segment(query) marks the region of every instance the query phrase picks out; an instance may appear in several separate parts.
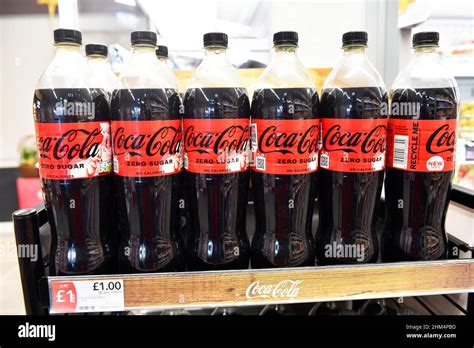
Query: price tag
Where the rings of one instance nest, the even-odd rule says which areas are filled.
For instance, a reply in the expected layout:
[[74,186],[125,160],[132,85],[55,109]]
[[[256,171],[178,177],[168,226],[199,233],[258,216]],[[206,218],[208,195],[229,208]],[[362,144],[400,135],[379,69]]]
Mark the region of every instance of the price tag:
[[51,280],[49,284],[50,292],[51,313],[70,313],[91,312],[124,311],[124,291],[123,280],[113,279],[101,281],[69,281]]

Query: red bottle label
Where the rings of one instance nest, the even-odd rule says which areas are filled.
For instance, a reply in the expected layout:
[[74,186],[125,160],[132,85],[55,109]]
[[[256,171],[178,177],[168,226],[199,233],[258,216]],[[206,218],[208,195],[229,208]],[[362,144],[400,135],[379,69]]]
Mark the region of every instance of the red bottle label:
[[372,172],[384,170],[385,157],[386,137],[387,119],[343,119],[321,118],[322,134],[322,148],[320,154],[320,167],[333,171],[348,172]]
[[317,171],[318,165],[318,158],[319,136],[320,132],[319,125],[319,119],[283,120],[269,120],[253,119],[251,126],[251,141],[253,161],[252,170],[259,172],[271,174],[305,174]]
[[249,163],[249,131],[250,123],[249,119],[243,118],[238,119],[184,119],[184,126],[185,149],[184,160],[184,166],[186,170],[196,173],[219,174],[231,173],[247,171]]
[[112,121],[112,133],[114,157],[114,173],[120,176],[131,177],[151,177],[175,174],[182,170],[182,148],[181,144],[182,134],[182,123],[181,119],[171,120],[133,121]]
[[455,164],[455,152],[457,121],[456,119],[444,120],[421,120],[389,119],[387,135],[387,166],[394,168],[418,172],[441,172],[454,170]]
[[39,167],[40,175],[43,179],[60,180],[89,178],[107,174],[111,172],[112,162],[112,155],[110,141],[110,126],[109,122],[79,122],[77,123],[35,123],[39,156]]

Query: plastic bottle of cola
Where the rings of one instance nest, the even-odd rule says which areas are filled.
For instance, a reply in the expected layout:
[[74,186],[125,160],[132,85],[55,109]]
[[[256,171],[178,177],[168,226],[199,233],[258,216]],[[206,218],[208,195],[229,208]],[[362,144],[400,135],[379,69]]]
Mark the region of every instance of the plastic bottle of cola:
[[190,217],[187,245],[188,267],[192,270],[213,270],[247,268],[249,260],[249,243],[246,231],[246,209],[248,201],[249,173],[249,147],[250,107],[246,90],[240,86],[236,69],[232,66],[226,55],[228,43],[227,35],[222,33],[209,33],[204,35],[204,43],[205,57],[192,76],[184,98],[185,111],[184,128],[185,153],[184,157],[186,202]]
[[119,259],[122,272],[154,272],[175,271],[184,270],[184,254],[180,228],[179,198],[181,197],[182,141],[182,104],[177,91],[165,78],[166,72],[156,58],[155,51],[157,37],[154,32],[138,31],[131,34],[132,56],[119,78],[118,87],[113,94],[111,106],[112,114],[112,131],[114,158],[114,186],[119,217],[118,221],[121,238]]
[[385,184],[386,220],[383,238],[383,260],[388,261],[415,260],[433,260],[447,257],[447,238],[444,224],[449,203],[449,194],[455,167],[456,130],[459,111],[459,102],[456,81],[446,71],[438,60],[436,50],[438,46],[439,36],[437,32],[423,32],[413,35],[414,53],[412,59],[395,80],[391,90],[391,113],[388,125],[387,164]]
[[385,86],[379,75],[366,56],[367,32],[348,32],[343,35],[343,56],[328,77],[324,84],[321,100],[322,148],[320,152],[320,169],[319,173],[320,221],[316,239],[317,263],[322,264],[364,263],[377,261],[378,255],[378,242],[375,230],[376,209],[379,204],[384,175],[387,117],[388,112]]
[[110,136],[110,116],[107,93],[91,79],[92,73],[80,51],[82,36],[78,30],[58,29],[53,32],[56,51],[53,60],[39,79],[34,95],[33,108],[39,157],[39,166],[43,192],[52,234],[51,254],[51,275],[74,275],[107,273],[111,271],[112,253],[110,239],[111,235],[115,235],[113,221],[111,217],[112,209],[112,156]]
[[316,191],[319,138],[319,99],[314,83],[297,56],[298,34],[294,32],[279,32],[274,35],[274,57],[256,84],[251,110],[252,122],[251,126],[252,142],[252,185],[256,218],[256,229],[252,244],[252,252],[251,263],[253,268],[289,267],[314,265],[314,244],[311,227]]

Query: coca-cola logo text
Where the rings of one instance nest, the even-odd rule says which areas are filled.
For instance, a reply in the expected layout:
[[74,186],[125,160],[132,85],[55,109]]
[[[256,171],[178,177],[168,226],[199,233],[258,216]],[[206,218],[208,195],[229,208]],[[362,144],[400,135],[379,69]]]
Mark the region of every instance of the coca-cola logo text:
[[455,130],[450,131],[450,128],[448,124],[444,124],[433,132],[428,139],[426,145],[426,149],[428,153],[435,154],[439,154],[445,152],[454,152],[454,148],[456,141],[456,137]]
[[85,129],[77,129],[69,130],[57,138],[53,136],[45,137],[40,136],[38,139],[38,150],[42,158],[51,159],[49,153],[52,153],[53,158],[57,160],[65,158],[71,160],[75,158],[85,159],[97,156],[99,152],[103,137],[100,127],[90,131]]
[[323,138],[323,144],[326,151],[342,151],[354,153],[358,153],[359,151],[364,154],[367,154],[371,152],[375,154],[385,151],[385,141],[386,125],[378,125],[369,131],[365,132],[358,131],[354,132],[348,131],[341,131],[341,125],[334,125],[328,129]]
[[259,280],[254,282],[246,289],[246,298],[251,299],[264,298],[262,299],[271,298],[277,299],[282,298],[294,298],[298,296],[300,290],[299,285],[304,281],[300,280],[283,280],[276,284],[267,284],[269,285],[261,284]]
[[117,128],[114,135],[114,150],[116,155],[120,155],[128,153],[132,156],[142,156],[140,151],[144,149],[147,156],[154,156],[158,154],[162,156],[169,154],[173,155],[180,152],[181,140],[181,127],[166,126],[158,129],[153,134],[127,134],[124,127]]
[[213,153],[218,154],[226,152],[243,152],[247,151],[249,139],[248,137],[249,133],[249,126],[232,125],[220,132],[195,132],[195,127],[191,125],[192,126],[187,127],[185,134],[185,143],[187,152],[197,152],[201,154],[209,154],[211,148]]
[[284,154],[294,154],[293,149],[295,149],[299,154],[312,153],[318,150],[319,127],[317,125],[313,125],[303,132],[277,132],[277,126],[268,126],[262,133],[258,145],[260,153],[273,153],[278,152]]

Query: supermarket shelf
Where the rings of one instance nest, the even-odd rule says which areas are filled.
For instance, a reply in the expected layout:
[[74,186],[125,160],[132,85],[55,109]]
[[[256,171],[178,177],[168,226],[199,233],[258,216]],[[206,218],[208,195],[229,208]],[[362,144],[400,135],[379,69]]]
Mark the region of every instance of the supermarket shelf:
[[208,307],[229,306],[345,300],[401,297],[470,292],[474,292],[474,259],[439,261],[345,266],[312,267],[300,268],[253,270],[199,272],[122,275],[61,277],[48,277],[48,296],[51,300],[53,285],[66,282],[123,280],[124,309],[204,308]]

